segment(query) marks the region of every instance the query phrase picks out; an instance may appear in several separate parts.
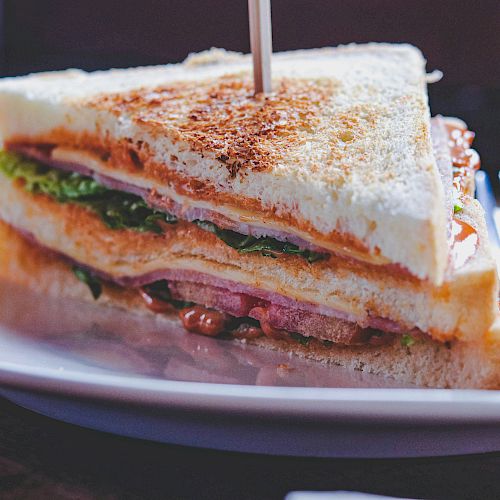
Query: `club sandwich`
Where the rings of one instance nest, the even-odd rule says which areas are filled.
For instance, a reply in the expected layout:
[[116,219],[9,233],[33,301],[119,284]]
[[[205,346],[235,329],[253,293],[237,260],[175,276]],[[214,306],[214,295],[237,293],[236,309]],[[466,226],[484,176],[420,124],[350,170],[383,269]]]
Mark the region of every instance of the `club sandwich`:
[[84,298],[149,314],[177,314],[187,331],[247,342],[424,386],[443,387],[500,387],[500,361],[498,354],[498,278],[481,207],[474,199],[474,175],[480,159],[471,146],[474,135],[459,118],[431,117],[426,85],[435,80],[419,50],[409,45],[365,44],[273,54],[273,93],[254,95],[250,56],[215,49],[191,56],[181,64],[92,72],[71,70],[0,79],[0,234],[0,276],[50,294]]

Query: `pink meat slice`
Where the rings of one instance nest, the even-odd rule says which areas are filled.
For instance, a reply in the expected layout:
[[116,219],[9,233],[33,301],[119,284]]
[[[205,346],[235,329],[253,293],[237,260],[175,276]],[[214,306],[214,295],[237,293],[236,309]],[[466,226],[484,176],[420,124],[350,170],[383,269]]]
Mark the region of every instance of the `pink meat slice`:
[[[108,188],[134,194],[143,198],[152,208],[170,213],[180,219],[191,222],[197,220],[209,221],[224,229],[228,229],[246,235],[250,235],[258,238],[266,236],[273,238],[279,241],[292,243],[302,249],[326,253],[335,253],[328,249],[323,248],[288,232],[255,226],[233,220],[221,214],[209,209],[197,207],[187,207],[152,190],[140,187],[99,174],[88,167],[77,163],[57,160],[51,156],[54,146],[49,145],[15,144],[8,148],[30,158],[52,167],[92,177],[98,182]],[[436,160],[445,191],[450,226],[452,213],[451,192],[451,162],[449,153],[448,138],[442,117],[434,117],[431,121],[431,133]],[[407,269],[397,264],[389,264],[385,266],[401,273],[408,273]]]
[[242,293],[232,292],[228,289],[207,285],[202,285],[197,283],[189,282],[169,281],[168,285],[171,297],[176,300],[188,301],[224,312],[236,317],[247,317],[252,309],[260,305],[265,305],[267,302],[254,296]]
[[[366,317],[358,318],[332,308],[305,302],[300,302],[282,295],[194,271],[163,269],[140,276],[128,277],[111,277],[96,269],[88,268],[96,275],[125,287],[138,287],[163,279],[168,280],[172,297],[179,300],[186,300],[222,311],[237,317],[252,317],[263,320],[261,311],[265,309],[266,319],[272,327],[346,344],[364,343],[372,334],[374,329],[385,332],[400,334],[408,332],[409,328],[390,319],[367,315]],[[172,200],[160,196],[155,192],[126,183],[101,175],[82,165],[55,160],[51,158],[52,146],[15,145],[11,149],[40,162],[59,169],[93,177],[108,188],[133,193],[148,201],[152,206],[169,212],[185,220],[207,220],[215,223],[221,227],[256,236],[268,235],[282,241],[288,241],[300,247],[318,251],[320,248],[285,232],[255,228],[247,224],[240,224],[210,210],[199,208],[186,208]],[[444,167],[446,161],[440,161],[443,179],[447,179],[448,173]],[[399,266],[387,265],[396,271]],[[434,135],[438,137],[443,135],[438,133],[434,130]],[[412,333],[418,333],[417,329],[412,329]]]
[[[171,270],[165,269],[145,275],[131,278],[107,278],[123,286],[136,287],[161,280],[168,280],[174,299],[191,301],[240,317],[249,315],[250,306],[257,307],[263,304],[270,304],[283,310],[303,312],[315,317],[322,317],[340,320],[351,324],[355,324],[364,329],[369,328],[391,333],[402,334],[415,330],[390,319],[368,314],[366,317],[358,317],[327,306],[301,301],[273,292],[195,271],[185,270]],[[226,304],[233,300],[232,296],[237,296],[239,301],[232,312],[226,309]],[[96,271],[96,275],[103,274]]]
[[261,322],[265,322],[275,329],[298,333],[306,337],[312,337],[333,342],[337,344],[353,345],[366,344],[375,332],[369,328],[362,328],[358,324],[341,319],[327,316],[298,309],[293,309],[271,304],[265,308],[257,307],[249,311],[249,316]]

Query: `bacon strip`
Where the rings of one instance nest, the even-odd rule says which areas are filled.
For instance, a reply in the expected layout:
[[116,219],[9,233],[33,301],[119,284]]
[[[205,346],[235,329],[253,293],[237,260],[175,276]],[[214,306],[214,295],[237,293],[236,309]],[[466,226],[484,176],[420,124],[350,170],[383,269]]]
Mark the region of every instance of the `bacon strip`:
[[[327,340],[338,344],[353,345],[360,345],[368,343],[375,332],[372,328],[363,328],[355,322],[296,307],[287,307],[250,295],[210,285],[178,281],[169,281],[168,285],[172,298],[196,303],[231,315],[235,317],[250,317],[259,321],[264,331],[270,327],[274,330],[299,333],[304,336]],[[374,322],[378,327],[389,326],[393,329],[398,329],[395,323],[374,318]]]

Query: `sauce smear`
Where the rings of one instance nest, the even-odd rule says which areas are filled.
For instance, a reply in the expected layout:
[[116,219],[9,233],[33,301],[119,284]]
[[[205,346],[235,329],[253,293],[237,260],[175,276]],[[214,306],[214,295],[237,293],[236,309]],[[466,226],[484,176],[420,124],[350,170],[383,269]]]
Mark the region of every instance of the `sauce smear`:
[[449,137],[449,144],[453,167],[453,187],[461,194],[473,196],[474,181],[473,183],[475,173],[480,167],[480,159],[478,154],[471,146],[475,136],[474,132],[468,130],[459,123],[450,120],[445,122]]
[[473,256],[477,248],[479,239],[476,230],[469,224],[454,217],[452,221],[451,238],[452,236],[451,251],[452,257],[455,268],[459,268],[465,264],[469,258]]

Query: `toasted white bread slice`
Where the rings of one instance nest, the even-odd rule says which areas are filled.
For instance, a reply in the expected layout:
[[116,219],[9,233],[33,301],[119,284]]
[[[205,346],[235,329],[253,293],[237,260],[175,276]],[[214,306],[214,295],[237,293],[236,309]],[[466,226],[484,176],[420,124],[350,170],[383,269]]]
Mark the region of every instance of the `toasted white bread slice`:
[[[350,369],[392,378],[400,384],[412,384],[429,387],[500,389],[500,322],[496,322],[483,337],[471,342],[452,341],[445,344],[429,339],[421,339],[410,345],[403,345],[399,342],[383,346],[349,346],[325,345],[320,342],[311,341],[306,345],[290,341],[278,341],[265,337],[250,341],[260,347],[282,351],[328,364],[340,365]],[[45,252],[0,220],[0,279],[2,283],[13,283],[31,289],[42,295],[86,301],[93,300],[86,286],[78,280],[72,272],[68,263],[54,254]],[[153,314],[132,290],[104,284],[103,291],[98,303],[104,307],[109,306],[112,314],[103,316],[101,309],[96,308],[94,313],[88,307],[83,310],[88,322],[94,317],[103,321],[105,327],[115,327],[120,320],[120,308],[134,313],[132,330],[130,315],[123,315],[128,327],[122,324],[119,330],[126,341],[131,341],[133,345],[150,345],[161,340],[162,344],[168,343],[168,336],[163,335],[152,338],[149,330],[141,328],[141,314],[144,318],[143,325],[150,325],[147,321]],[[173,330],[175,317],[156,315],[158,323],[155,329]],[[60,330],[57,324],[48,322],[53,331],[44,331],[44,335],[55,334]],[[76,325],[85,324],[80,318],[75,318]],[[253,353],[246,351],[241,355],[251,357]],[[111,355],[115,363],[116,352]],[[179,378],[181,373],[172,373]],[[74,332],[79,326],[73,326]],[[211,338],[205,342],[214,342]]]
[[318,310],[333,311],[362,325],[368,325],[373,318],[389,319],[407,331],[417,328],[440,341],[481,339],[495,319],[498,289],[495,262],[491,255],[481,207],[471,199],[459,216],[477,231],[478,244],[473,255],[438,287],[427,281],[422,281],[391,267],[375,266],[333,256],[328,259],[310,264],[302,256],[282,255],[276,259],[257,254],[241,254],[214,235],[191,223],[181,222],[165,226],[162,234],[108,229],[97,215],[82,206],[60,203],[44,195],[35,195],[26,191],[22,184],[0,175],[0,218],[22,231],[32,235],[37,242],[117,280],[128,279],[157,274],[163,270],[184,270],[204,274],[210,279],[224,280],[317,306]]
[[324,247],[356,252],[356,258],[373,263],[397,263],[418,277],[439,284],[443,281],[448,260],[446,195],[432,150],[424,58],[417,49],[408,45],[369,44],[274,54],[273,59],[274,94],[252,97],[250,57],[217,50],[188,58],[184,64],[91,73],[73,70],[0,80],[0,135],[7,145],[17,143],[58,145],[73,154],[91,153],[105,164],[99,168],[114,170],[126,182],[156,190],[160,194],[186,205],[212,209],[232,219],[288,232]]

